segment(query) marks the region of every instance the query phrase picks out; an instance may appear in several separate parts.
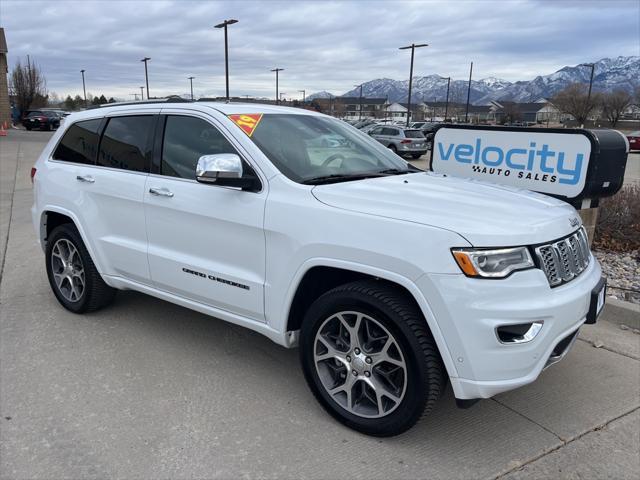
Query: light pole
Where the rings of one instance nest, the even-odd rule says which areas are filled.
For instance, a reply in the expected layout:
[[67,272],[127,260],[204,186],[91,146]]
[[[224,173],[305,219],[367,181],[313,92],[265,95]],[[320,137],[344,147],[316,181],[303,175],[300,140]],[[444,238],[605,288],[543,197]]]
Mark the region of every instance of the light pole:
[[196,77],[192,76],[187,78],[190,80],[190,92],[192,102],[194,100],[193,89],[193,79]]
[[86,110],[87,107],[86,88],[85,83],[85,76],[84,74],[85,70],[83,69],[81,70],[83,86],[84,100],[84,104]]
[[579,65],[579,66],[583,66],[590,67],[591,69],[590,79],[588,92],[587,103],[589,102],[592,90],[593,79],[594,75],[595,65],[594,63],[584,63]]
[[275,68],[270,71],[275,72],[276,86],[276,104],[279,104],[279,72],[285,70],[282,68]]
[[[447,91],[446,96],[445,107],[444,122],[446,122],[448,112],[449,94],[451,77],[450,76],[445,78],[447,79]],[[442,77],[440,77],[443,79],[446,77]]]
[[361,85],[354,85],[354,87],[359,88],[359,120],[363,119],[362,118],[362,98],[363,84],[359,84]]
[[143,94],[144,90],[144,86],[140,86],[141,95],[141,99],[144,99],[144,95]]
[[403,47],[399,47],[400,50],[411,49],[410,75],[409,79],[408,98],[408,106],[407,119],[406,126],[408,127],[410,122],[411,110],[411,102],[412,82],[415,48],[427,47],[429,44],[413,44]]
[[303,94],[303,103],[306,103],[306,92],[303,88],[303,90],[299,90],[297,91]]
[[[147,99],[149,99],[149,88],[148,75],[147,62],[152,58],[146,57],[145,57],[140,61],[143,62],[144,62],[145,68],[145,75],[146,85],[147,95]],[[141,98],[144,99],[144,97]]]
[[233,24],[238,23],[238,20],[233,19],[229,19],[224,21],[221,23],[214,26],[214,28],[224,28],[225,53],[225,68],[226,90],[226,98],[228,102],[230,98],[229,91],[229,79],[228,56],[228,41],[227,26]]
[[467,98],[466,104],[465,119],[465,123],[467,123],[468,119],[469,106],[470,98],[471,80],[472,76],[473,62],[471,62],[470,69]]

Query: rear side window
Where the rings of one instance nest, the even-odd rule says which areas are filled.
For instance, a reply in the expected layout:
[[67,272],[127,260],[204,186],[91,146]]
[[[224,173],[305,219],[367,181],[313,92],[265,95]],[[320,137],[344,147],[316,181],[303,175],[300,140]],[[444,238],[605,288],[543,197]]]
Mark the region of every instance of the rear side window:
[[399,133],[398,130],[391,128],[383,128],[382,133],[382,135],[393,136],[398,136]]
[[143,116],[127,116],[110,118],[101,140],[97,164],[101,166],[133,171],[147,172],[151,150],[149,138],[151,133],[155,117],[150,115]]
[[77,122],[72,125],[68,128],[53,155],[53,159],[84,164],[95,164],[98,145],[99,135],[98,130],[102,119],[95,119]]
[[198,159],[204,155],[227,153],[238,154],[231,144],[214,126],[202,119],[185,116],[168,116],[166,122],[162,152],[161,173],[163,175],[181,178],[195,179],[195,172]]

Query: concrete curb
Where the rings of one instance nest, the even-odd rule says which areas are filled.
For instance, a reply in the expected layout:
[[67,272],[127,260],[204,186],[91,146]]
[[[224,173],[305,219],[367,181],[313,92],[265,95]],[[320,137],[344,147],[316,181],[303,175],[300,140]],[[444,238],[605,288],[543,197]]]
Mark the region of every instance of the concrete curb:
[[640,328],[640,305],[629,302],[607,297],[604,312],[603,318],[611,322],[619,325],[623,324],[629,327],[637,329]]

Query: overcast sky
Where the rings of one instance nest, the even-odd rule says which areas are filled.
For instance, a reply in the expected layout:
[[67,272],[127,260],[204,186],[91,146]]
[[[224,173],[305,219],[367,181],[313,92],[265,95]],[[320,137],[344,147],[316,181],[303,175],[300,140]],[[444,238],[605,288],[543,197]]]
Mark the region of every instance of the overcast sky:
[[144,67],[139,59],[149,56],[150,95],[186,94],[189,90],[187,77],[194,76],[195,96],[224,95],[224,33],[211,27],[224,19],[235,18],[240,22],[229,27],[231,95],[274,96],[274,66],[286,69],[280,75],[280,91],[293,98],[301,96],[298,90],[305,89],[307,94],[321,90],[342,94],[356,84],[376,78],[407,79],[410,53],[397,48],[413,42],[431,45],[416,51],[414,76],[436,74],[465,79],[470,61],[474,61],[474,79],[492,76],[510,80],[528,80],[539,74],[550,74],[563,66],[623,55],[640,55],[640,0],[567,0],[347,1],[337,2],[315,1],[123,1],[58,0],[42,1],[0,0],[0,25],[5,28],[9,52],[9,66],[29,54],[43,69],[49,90],[62,96],[82,94],[80,69],[85,69],[88,92],[127,99],[144,84]]

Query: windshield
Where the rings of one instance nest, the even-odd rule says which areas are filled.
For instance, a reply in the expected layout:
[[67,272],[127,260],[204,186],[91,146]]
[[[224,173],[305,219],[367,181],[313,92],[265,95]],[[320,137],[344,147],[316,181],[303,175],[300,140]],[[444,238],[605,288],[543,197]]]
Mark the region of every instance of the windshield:
[[407,163],[399,157],[365,134],[336,119],[309,115],[289,114],[264,114],[250,137],[253,141],[279,170],[290,179],[299,183],[311,183],[315,180],[330,177],[335,179],[344,180],[395,173],[405,173],[410,171]]

